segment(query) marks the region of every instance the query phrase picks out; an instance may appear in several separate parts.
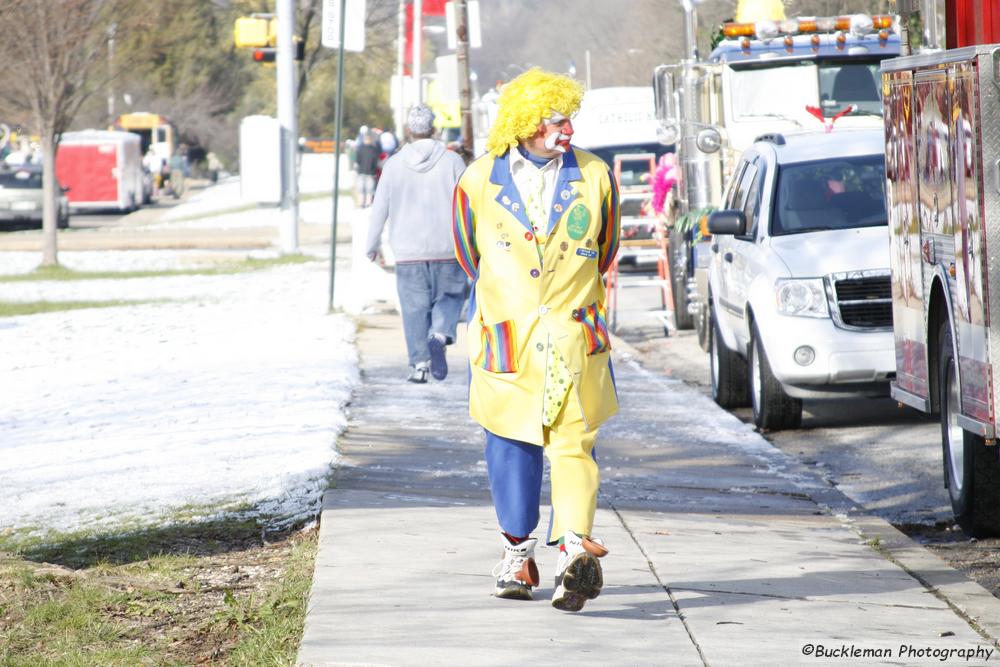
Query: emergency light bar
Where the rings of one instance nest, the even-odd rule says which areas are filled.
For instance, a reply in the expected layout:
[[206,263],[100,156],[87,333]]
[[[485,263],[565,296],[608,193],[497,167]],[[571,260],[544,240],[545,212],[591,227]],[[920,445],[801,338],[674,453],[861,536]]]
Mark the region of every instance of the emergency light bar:
[[782,35],[791,35],[811,33],[843,31],[863,36],[876,30],[887,30],[893,26],[893,17],[889,15],[874,15],[856,14],[851,15],[828,17],[808,17],[778,21],[765,20],[752,23],[738,23],[732,22],[723,24],[723,33],[726,38],[745,37],[766,40]]

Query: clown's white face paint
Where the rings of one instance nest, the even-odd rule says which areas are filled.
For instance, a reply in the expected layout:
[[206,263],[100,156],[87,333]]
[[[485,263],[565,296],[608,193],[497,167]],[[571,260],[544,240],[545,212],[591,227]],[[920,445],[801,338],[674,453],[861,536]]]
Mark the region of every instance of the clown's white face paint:
[[560,132],[553,132],[545,136],[544,145],[549,151],[554,150],[562,153],[566,153],[570,138]]
[[571,120],[556,111],[552,111],[549,117],[541,121],[537,134],[530,140],[526,142],[529,149],[545,157],[554,157],[569,151],[573,130]]

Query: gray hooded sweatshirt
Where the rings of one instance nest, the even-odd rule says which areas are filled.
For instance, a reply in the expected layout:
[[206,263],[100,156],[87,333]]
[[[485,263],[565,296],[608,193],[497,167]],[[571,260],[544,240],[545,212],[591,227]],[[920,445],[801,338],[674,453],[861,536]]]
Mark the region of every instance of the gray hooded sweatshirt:
[[408,144],[385,162],[371,209],[366,249],[366,254],[378,251],[385,222],[389,222],[389,244],[398,262],[455,260],[452,227],[452,200],[454,189],[465,168],[464,161],[441,142],[427,137]]

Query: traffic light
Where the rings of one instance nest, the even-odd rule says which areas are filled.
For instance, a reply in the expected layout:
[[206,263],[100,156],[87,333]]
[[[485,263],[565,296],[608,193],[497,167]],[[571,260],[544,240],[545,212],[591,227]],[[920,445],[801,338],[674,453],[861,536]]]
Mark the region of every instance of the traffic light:
[[260,63],[273,63],[276,58],[276,49],[272,48],[258,48],[253,50],[252,55],[254,61]]
[[248,17],[241,17],[236,20],[234,28],[234,43],[237,48],[260,47],[274,46],[274,38],[276,34],[276,20],[253,16]]
[[297,35],[293,37],[294,53],[294,60],[300,62],[304,60],[305,54],[305,39]]

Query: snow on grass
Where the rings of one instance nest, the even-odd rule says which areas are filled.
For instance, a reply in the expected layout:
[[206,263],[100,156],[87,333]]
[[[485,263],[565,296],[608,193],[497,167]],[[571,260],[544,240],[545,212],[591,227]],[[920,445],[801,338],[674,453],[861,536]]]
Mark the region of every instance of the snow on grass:
[[[326,313],[328,266],[320,261],[227,275],[188,275],[117,280],[33,281],[0,285],[0,300],[167,299],[165,303],[61,312],[0,319],[0,490],[0,536],[154,524],[199,507],[252,507],[252,512],[284,522],[308,518],[317,510],[335,454],[335,442],[346,423],[344,408],[359,377],[350,318]],[[84,260],[72,267],[94,270],[185,267],[186,252],[131,251],[78,253]],[[4,253],[6,261],[19,253]]]

